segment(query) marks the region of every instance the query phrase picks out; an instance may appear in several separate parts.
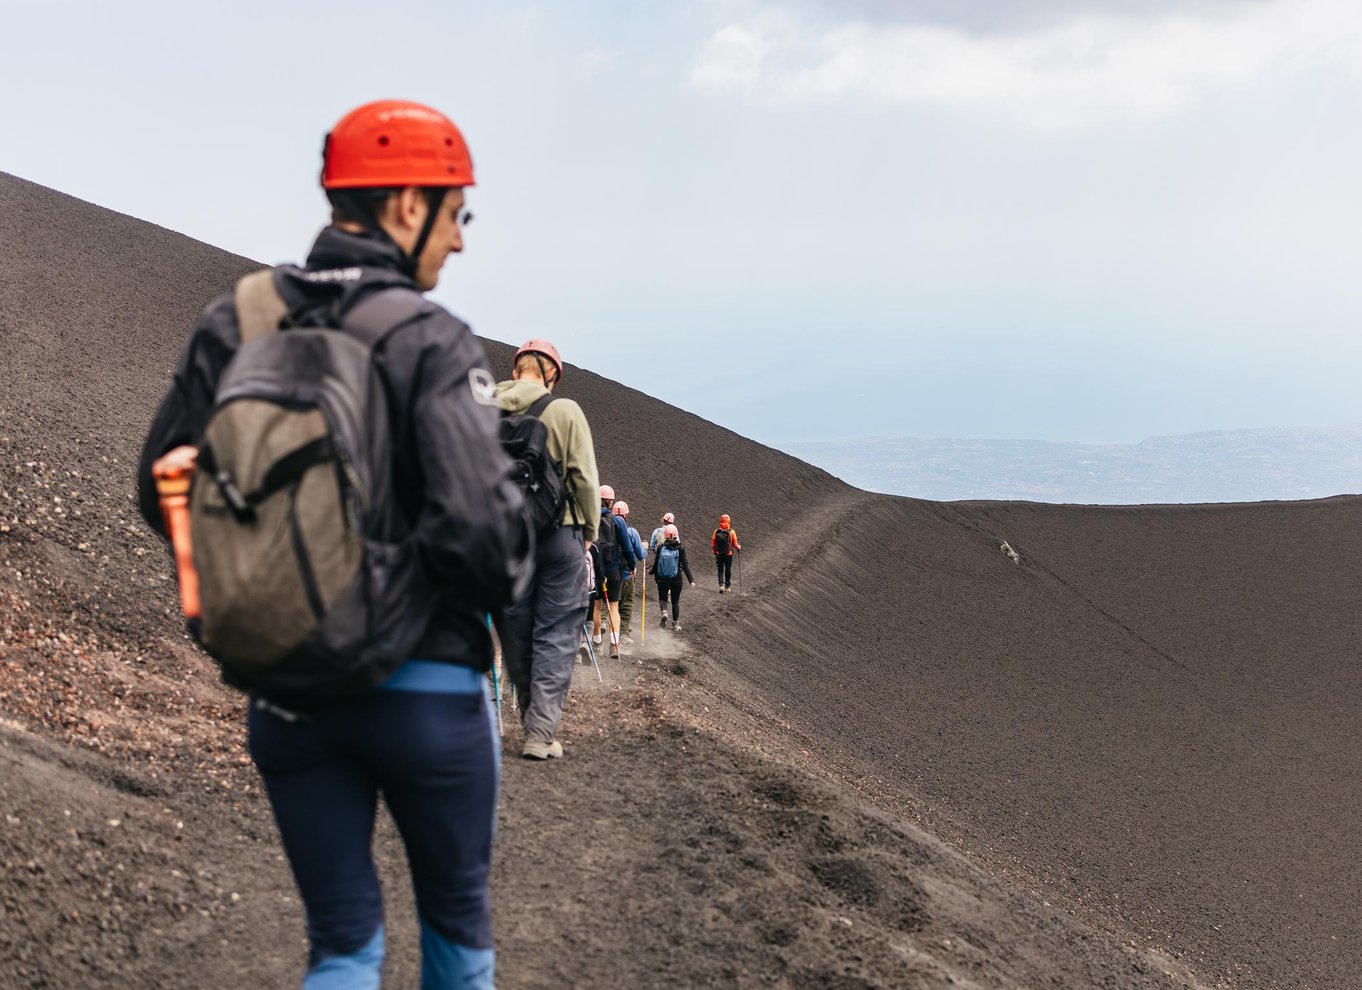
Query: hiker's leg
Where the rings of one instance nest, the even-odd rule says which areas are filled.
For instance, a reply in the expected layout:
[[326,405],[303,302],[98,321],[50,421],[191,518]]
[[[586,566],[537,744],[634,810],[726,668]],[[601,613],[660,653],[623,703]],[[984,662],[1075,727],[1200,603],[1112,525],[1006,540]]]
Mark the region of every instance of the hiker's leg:
[[538,592],[533,633],[534,666],[530,705],[524,719],[526,740],[537,739],[550,742],[556,734],[572,677],[585,611],[582,599],[584,561],[579,540],[570,528],[563,527],[543,542],[537,557],[537,582]]
[[719,558],[721,562],[721,572],[720,576],[721,582],[725,588],[731,587],[732,565],[732,556],[724,556]]
[[311,947],[304,990],[367,990],[378,987],[383,954],[382,896],[370,852],[378,786],[369,770],[341,755],[331,724],[361,703],[355,702],[319,716],[292,721],[252,706],[249,716],[249,748],[264,783],[305,910]]
[[621,635],[631,635],[632,625],[632,618],[635,590],[635,579],[632,575],[622,581],[619,608],[619,617],[620,623],[619,628]]
[[671,581],[670,592],[673,622],[679,622],[680,618],[680,602],[682,591],[682,579],[679,577]]
[[439,990],[448,987],[491,988],[494,959],[488,886],[497,790],[496,744],[488,719],[484,694],[450,694],[388,692],[388,732],[375,732],[366,743],[366,756],[383,769],[383,793],[406,846],[421,925],[422,989]]
[[722,556],[716,555],[715,559],[718,582],[719,586],[722,587],[724,582],[724,567],[723,563],[724,559]]

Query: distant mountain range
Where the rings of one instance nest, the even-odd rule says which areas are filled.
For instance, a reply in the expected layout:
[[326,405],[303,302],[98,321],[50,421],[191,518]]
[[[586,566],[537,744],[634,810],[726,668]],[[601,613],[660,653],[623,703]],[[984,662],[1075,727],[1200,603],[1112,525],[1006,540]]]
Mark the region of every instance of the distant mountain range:
[[1132,445],[1096,445],[1039,441],[920,438],[881,438],[784,444],[783,449],[869,491],[939,500],[994,499],[1093,504],[1220,502],[1308,499],[1362,491],[1362,426],[1330,428],[1292,428],[1222,431],[1152,438]]

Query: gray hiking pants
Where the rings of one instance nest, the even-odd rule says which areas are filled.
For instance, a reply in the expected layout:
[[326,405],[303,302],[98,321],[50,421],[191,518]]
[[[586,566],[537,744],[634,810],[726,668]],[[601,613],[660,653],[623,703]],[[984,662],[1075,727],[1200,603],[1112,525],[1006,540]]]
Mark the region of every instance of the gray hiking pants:
[[557,733],[572,676],[586,612],[586,578],[583,545],[579,532],[565,525],[537,546],[535,575],[526,595],[507,609],[505,619],[504,661],[522,716],[526,740],[552,741]]

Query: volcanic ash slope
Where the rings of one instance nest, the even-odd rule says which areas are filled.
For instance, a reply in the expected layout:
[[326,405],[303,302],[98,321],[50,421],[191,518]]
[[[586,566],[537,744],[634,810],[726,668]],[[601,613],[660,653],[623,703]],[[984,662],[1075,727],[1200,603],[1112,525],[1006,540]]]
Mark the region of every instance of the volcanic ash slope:
[[[667,640],[655,627],[624,664],[604,661],[604,685],[583,668],[565,726],[568,759],[545,766],[507,760],[494,884],[503,987],[576,986],[997,987],[1362,986],[1358,947],[1358,632],[1350,595],[1360,576],[1358,500],[1243,506],[1099,509],[991,503],[927,503],[856,493],[820,471],[573,366],[564,388],[591,416],[603,470],[646,532],[665,509],[677,512],[702,586],[686,595],[686,634]],[[256,778],[242,755],[240,698],[222,688],[177,623],[168,557],[136,517],[131,476],[141,437],[196,311],[253,263],[12,177],[0,176],[0,754],[1,985],[197,987],[205,970],[222,986],[282,986],[297,978],[304,951],[303,922]],[[415,928],[398,844],[384,822],[378,841],[389,901],[390,983],[414,986]],[[714,518],[732,512],[746,546],[742,595],[715,595],[705,546]],[[501,372],[509,349],[487,344]]]

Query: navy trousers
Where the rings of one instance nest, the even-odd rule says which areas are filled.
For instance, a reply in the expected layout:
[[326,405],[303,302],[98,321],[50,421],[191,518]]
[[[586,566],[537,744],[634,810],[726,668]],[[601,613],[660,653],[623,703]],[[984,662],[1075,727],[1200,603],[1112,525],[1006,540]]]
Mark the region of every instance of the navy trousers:
[[[262,776],[306,910],[313,968],[328,958],[361,954],[381,933],[384,909],[371,849],[378,795],[383,795],[406,847],[422,926],[440,941],[475,950],[491,950],[492,938],[488,883],[498,780],[498,756],[484,692],[454,693],[406,689],[376,691],[296,721],[253,705],[249,717],[249,750]],[[482,677],[468,669],[455,669],[475,682]]]

